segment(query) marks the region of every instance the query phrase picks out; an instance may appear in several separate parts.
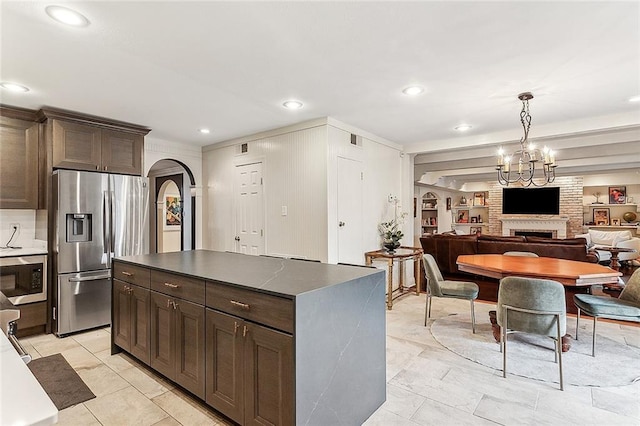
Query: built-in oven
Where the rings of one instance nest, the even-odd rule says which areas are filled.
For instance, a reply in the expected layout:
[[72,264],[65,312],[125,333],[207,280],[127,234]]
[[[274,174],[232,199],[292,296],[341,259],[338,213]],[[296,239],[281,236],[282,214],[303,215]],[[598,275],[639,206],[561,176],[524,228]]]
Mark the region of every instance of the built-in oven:
[[44,301],[47,299],[46,261],[47,255],[22,255],[24,256],[4,257],[0,258],[0,291],[15,305]]

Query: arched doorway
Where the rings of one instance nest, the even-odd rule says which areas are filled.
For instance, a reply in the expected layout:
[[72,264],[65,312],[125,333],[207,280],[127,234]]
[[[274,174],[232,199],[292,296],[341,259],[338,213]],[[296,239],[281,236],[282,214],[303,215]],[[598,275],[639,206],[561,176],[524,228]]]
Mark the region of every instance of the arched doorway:
[[156,162],[150,169],[148,174],[151,198],[156,201],[150,204],[150,239],[150,252],[162,252],[188,250],[195,249],[196,236],[195,221],[196,202],[195,191],[195,181],[192,173],[186,165],[176,160],[168,159]]

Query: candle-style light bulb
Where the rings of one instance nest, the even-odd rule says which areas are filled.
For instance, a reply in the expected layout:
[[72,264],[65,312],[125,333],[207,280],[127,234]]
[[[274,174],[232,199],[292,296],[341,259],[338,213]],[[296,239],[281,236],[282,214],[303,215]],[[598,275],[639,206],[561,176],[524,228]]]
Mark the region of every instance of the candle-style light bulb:
[[511,158],[512,157],[508,156],[504,158],[504,171],[508,173],[510,170],[510,166]]
[[498,150],[498,164],[496,165],[500,166],[504,165],[504,150],[501,146]]

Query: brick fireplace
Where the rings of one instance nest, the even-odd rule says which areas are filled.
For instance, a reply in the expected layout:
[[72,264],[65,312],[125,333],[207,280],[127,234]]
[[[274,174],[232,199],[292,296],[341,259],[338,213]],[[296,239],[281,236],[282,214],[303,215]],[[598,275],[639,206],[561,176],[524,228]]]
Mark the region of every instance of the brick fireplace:
[[[489,233],[493,235],[515,235],[515,230],[532,232],[543,231],[552,232],[555,238],[571,238],[583,232],[583,179],[580,175],[572,177],[557,177],[554,183],[548,185],[560,187],[560,212],[559,216],[551,215],[537,216],[517,215],[502,215],[502,186],[495,182],[489,190]],[[512,221],[507,223],[505,232],[505,221]]]

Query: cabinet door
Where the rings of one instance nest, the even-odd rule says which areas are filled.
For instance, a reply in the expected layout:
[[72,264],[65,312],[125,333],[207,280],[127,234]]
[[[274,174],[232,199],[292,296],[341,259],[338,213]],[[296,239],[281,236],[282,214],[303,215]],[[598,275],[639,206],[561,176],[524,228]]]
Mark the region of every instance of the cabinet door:
[[131,285],[132,291],[130,296],[131,322],[130,353],[137,358],[147,364],[150,362],[150,325],[149,320],[150,290],[133,285]]
[[142,168],[143,136],[127,132],[108,130],[102,130],[102,170],[107,172],[138,175],[142,175]]
[[131,299],[127,285],[119,280],[113,280],[113,307],[112,330],[114,343],[126,351],[130,351],[130,347],[131,337],[130,333],[131,329]]
[[33,122],[5,117],[0,117],[0,209],[38,209],[38,155],[39,135],[38,124]]
[[154,292],[150,292],[151,326],[150,324],[151,336],[150,365],[159,372],[171,380],[175,380],[175,359],[176,359],[174,323],[174,309],[171,303],[172,299],[160,293]]
[[176,365],[175,381],[189,391],[201,398],[205,398],[205,306],[195,304],[182,299],[174,299],[175,303],[176,353]]
[[245,425],[294,425],[293,354],[293,340],[292,336],[257,325],[247,323],[248,331],[245,341],[245,367],[244,371],[245,393]]
[[242,373],[243,365],[243,352],[244,342],[242,336],[242,329],[243,321],[237,317],[206,309],[206,402],[214,408],[238,423],[242,423],[244,414],[243,404],[244,402]]
[[101,158],[101,132],[100,128],[86,125],[58,120],[54,119],[52,124],[53,130],[53,162],[52,166],[55,168],[64,168],[76,170],[100,170]]

